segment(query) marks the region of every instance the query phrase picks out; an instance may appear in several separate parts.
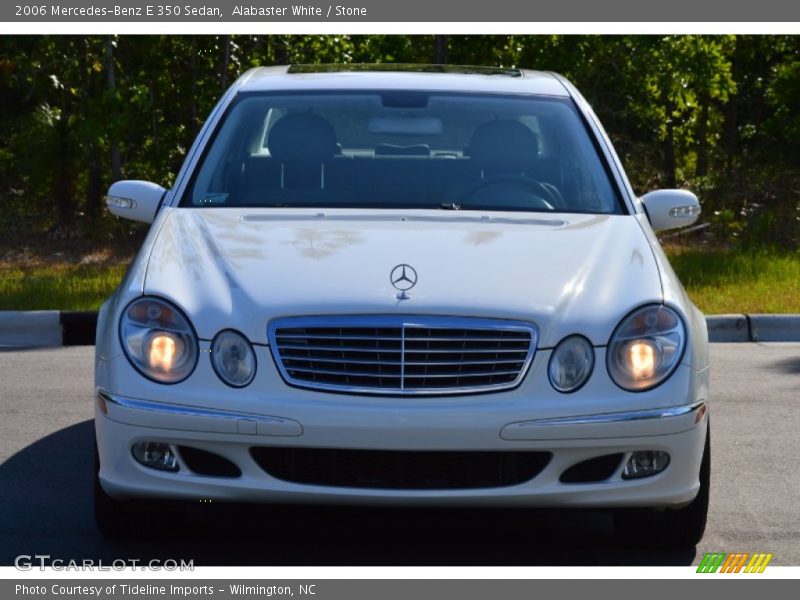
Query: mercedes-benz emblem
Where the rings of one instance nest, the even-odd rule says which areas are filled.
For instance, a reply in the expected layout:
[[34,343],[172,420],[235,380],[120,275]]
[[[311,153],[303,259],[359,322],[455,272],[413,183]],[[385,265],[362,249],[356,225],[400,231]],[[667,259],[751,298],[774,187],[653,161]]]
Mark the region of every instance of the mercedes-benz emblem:
[[413,267],[407,264],[399,264],[393,268],[390,274],[390,281],[393,286],[402,293],[397,296],[401,299],[405,299],[409,296],[405,293],[417,284],[417,273]]

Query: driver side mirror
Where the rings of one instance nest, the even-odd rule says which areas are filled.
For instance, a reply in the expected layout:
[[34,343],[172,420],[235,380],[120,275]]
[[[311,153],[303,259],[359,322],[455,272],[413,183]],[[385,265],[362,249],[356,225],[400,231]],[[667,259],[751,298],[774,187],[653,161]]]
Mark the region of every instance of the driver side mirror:
[[162,200],[167,190],[161,186],[150,182],[135,180],[122,180],[111,185],[106,196],[106,203],[111,213],[119,217],[152,224]]
[[650,192],[641,197],[648,218],[654,231],[661,231],[688,226],[696,222],[701,212],[701,208],[697,197],[691,192],[684,190],[667,189]]

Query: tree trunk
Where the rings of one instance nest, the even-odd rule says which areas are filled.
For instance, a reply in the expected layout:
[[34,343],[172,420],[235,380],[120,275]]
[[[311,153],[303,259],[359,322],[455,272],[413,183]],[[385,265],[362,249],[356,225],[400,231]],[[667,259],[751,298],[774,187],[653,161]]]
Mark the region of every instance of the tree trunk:
[[448,49],[449,35],[435,35],[434,40],[434,64],[448,64]]
[[198,50],[195,38],[192,38],[189,53],[189,75],[191,83],[191,92],[189,100],[189,119],[191,126],[188,130],[184,142],[187,148],[191,147],[192,141],[196,136],[200,128],[197,103],[198,90],[197,85],[198,76],[197,59]]
[[[57,227],[62,233],[69,234],[75,219],[75,184],[74,163],[75,159],[73,151],[71,124],[73,109],[70,97],[64,87],[60,91],[60,115],[54,129],[56,152],[56,162],[51,181],[51,192],[56,209]],[[81,54],[80,49],[71,40],[66,42],[65,55]]]
[[[116,77],[114,60],[113,39],[112,35],[106,38],[106,59],[107,87],[112,98],[116,89]],[[113,126],[110,130],[110,137],[109,141],[111,153],[111,162],[112,180],[117,181],[121,179],[121,157],[119,145],[115,137]]]
[[[735,159],[739,152],[739,98],[737,93],[731,97],[725,107],[724,114],[723,134],[724,162],[725,175],[727,182],[731,181],[734,173]],[[742,84],[744,55],[743,39],[737,38],[735,42],[735,46],[731,55],[731,71],[733,79],[739,90]]]
[[711,98],[708,94],[703,94],[700,98],[700,112],[697,130],[697,155],[695,175],[699,177],[707,175],[708,171],[708,122]]
[[58,160],[51,184],[53,196],[57,211],[57,227],[67,232],[74,222],[75,213],[74,206],[74,176],[69,126],[70,112],[67,103],[66,94],[62,94],[64,101],[61,117],[56,126],[56,140]]
[[275,36],[274,44],[275,64],[278,65],[288,65],[290,61],[289,58],[289,42],[286,36]]
[[[85,197],[85,212],[88,220],[94,222],[100,217],[103,201],[102,169],[100,164],[98,142],[94,135],[90,134],[81,145],[85,153],[85,158],[87,166],[87,185]],[[90,58],[89,40],[83,35],[81,41],[81,51],[79,61],[81,80],[80,111],[82,120],[91,122],[95,119],[96,111],[91,109],[94,105],[94,96],[93,81],[89,64]]]
[[724,164],[726,179],[730,181],[734,172],[735,157],[737,156],[739,149],[738,118],[738,98],[732,98],[728,103],[725,111],[723,132],[725,153]]
[[221,88],[223,93],[227,90],[228,84],[228,70],[230,61],[231,39],[231,35],[225,35],[223,38],[223,43],[224,47],[221,68]]
[[273,35],[265,35],[265,64],[270,65],[274,64],[273,45]]
[[676,186],[676,163],[674,141],[674,104],[669,100],[665,100],[666,128],[666,135],[663,144],[663,151],[665,182],[666,187],[673,188]]
[[160,151],[158,124],[155,94],[153,81],[151,81],[148,89],[150,105],[151,127],[151,133],[153,141],[153,147],[155,152],[155,156],[160,156],[161,149]]

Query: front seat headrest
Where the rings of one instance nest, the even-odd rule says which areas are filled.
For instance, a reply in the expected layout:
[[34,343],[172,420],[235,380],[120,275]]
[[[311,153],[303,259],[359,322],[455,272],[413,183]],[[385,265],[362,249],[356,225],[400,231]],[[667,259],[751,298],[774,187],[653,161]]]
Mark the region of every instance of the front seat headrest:
[[539,149],[539,142],[537,134],[519,121],[508,119],[498,119],[481,124],[473,133],[467,153],[486,170],[500,172],[518,173],[530,169],[537,160]]
[[321,116],[310,113],[288,114],[276,122],[270,130],[267,145],[271,155],[276,159],[282,161],[295,161],[305,163],[323,163],[338,153],[338,148],[335,133],[330,123]]

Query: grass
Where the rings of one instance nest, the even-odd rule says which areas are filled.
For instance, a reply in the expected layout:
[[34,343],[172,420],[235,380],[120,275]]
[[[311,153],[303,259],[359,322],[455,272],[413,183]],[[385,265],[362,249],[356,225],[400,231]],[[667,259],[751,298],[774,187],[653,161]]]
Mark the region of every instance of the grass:
[[0,265],[0,310],[97,310],[105,298],[109,296],[121,279],[126,269],[126,264],[115,263],[93,264],[84,264],[52,263],[50,264],[27,267]]
[[[800,252],[791,253],[768,250],[748,251],[689,247],[668,247],[667,251],[673,266],[693,301],[707,314],[738,313],[800,313]],[[43,257],[17,254],[0,257],[0,310],[95,310],[117,285],[124,273],[129,257],[115,258],[110,251],[95,252],[89,254],[68,256],[50,255]]]
[[742,313],[746,314],[761,313],[800,313],[800,252],[791,253],[765,249],[751,251],[697,248],[682,249],[678,248],[667,248],[671,263],[692,300],[705,314]]
[[0,310],[97,310],[121,280],[133,254],[133,249],[126,248],[120,253],[108,247],[97,247],[79,242],[68,244],[42,244],[35,250],[26,247],[0,250]]

